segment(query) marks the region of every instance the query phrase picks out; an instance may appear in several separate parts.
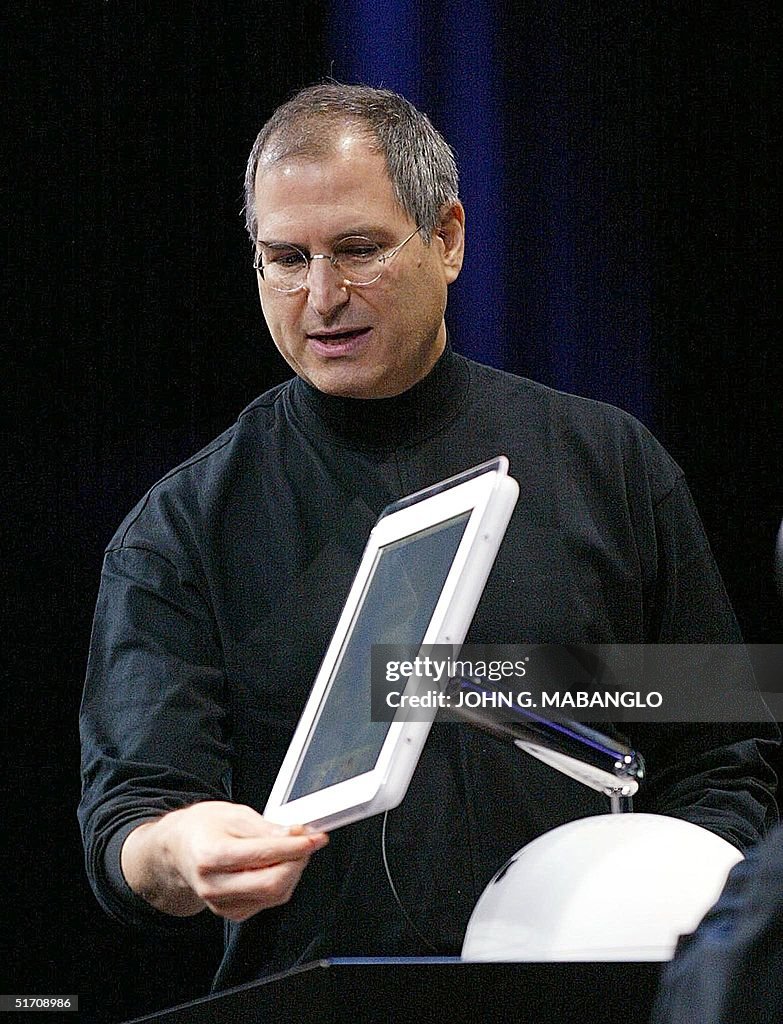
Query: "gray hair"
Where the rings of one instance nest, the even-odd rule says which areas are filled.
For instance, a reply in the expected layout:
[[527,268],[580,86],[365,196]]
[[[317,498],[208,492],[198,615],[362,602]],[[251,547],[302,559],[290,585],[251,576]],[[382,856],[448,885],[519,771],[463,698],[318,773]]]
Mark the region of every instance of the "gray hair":
[[293,156],[326,157],[332,153],[339,133],[348,125],[356,125],[384,157],[396,199],[402,208],[420,228],[423,239],[428,243],[439,222],[443,206],[458,201],[458,173],[453,151],[426,116],[400,95],[390,90],[328,82],[304,88],[275,111],[257,136],[248,160],[245,177],[245,223],[253,244],[257,241],[257,220],[255,212],[255,180],[259,163],[271,164]]

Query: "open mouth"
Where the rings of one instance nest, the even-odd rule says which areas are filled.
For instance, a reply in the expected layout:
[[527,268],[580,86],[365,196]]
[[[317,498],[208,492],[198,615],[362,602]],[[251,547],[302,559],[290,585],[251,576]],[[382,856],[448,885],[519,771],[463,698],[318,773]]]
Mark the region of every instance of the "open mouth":
[[345,355],[357,350],[364,341],[369,337],[371,329],[367,326],[338,332],[320,333],[315,332],[307,335],[311,348],[318,354],[328,356],[336,356]]

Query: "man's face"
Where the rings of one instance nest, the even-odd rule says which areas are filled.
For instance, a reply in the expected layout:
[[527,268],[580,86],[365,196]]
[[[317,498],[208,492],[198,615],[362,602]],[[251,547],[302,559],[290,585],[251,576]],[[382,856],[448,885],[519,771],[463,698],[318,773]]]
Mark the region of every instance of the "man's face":
[[[428,247],[418,233],[387,263],[379,280],[363,287],[347,285],[326,259],[311,263],[307,287],[291,294],[276,292],[258,275],[261,304],[274,343],[294,371],[321,391],[335,395],[362,398],[392,397],[405,391],[428,373],[444,349],[446,336],[443,317],[448,285],[457,277],[462,263],[464,214],[458,203],[445,216]],[[307,253],[331,254],[335,244],[346,236],[367,236],[385,251],[401,243],[417,226],[396,201],[383,156],[372,151],[367,141],[348,128],[336,142],[334,154],[324,158],[296,157],[258,168],[255,191],[259,239],[266,243],[290,243]]]

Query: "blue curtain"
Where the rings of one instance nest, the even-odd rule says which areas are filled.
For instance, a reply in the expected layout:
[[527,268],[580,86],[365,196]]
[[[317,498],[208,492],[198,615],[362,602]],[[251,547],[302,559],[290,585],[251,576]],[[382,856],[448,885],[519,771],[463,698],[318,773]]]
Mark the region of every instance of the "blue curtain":
[[426,111],[456,150],[461,176],[461,194],[467,211],[468,243],[465,268],[451,295],[447,318],[455,348],[476,359],[535,378],[556,387],[613,402],[649,421],[651,416],[649,275],[645,220],[636,173],[645,166],[644,137],[633,130],[640,96],[625,87],[633,74],[633,23],[614,29],[610,43],[603,39],[600,14],[581,19],[556,3],[516,5],[513,13],[491,0],[470,3],[360,0],[334,0],[330,9],[329,65],[336,79],[394,88]]

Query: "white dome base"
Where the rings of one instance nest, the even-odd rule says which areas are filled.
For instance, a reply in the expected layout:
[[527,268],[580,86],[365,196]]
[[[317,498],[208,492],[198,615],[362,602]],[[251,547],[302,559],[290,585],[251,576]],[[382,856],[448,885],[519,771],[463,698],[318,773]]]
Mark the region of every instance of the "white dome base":
[[692,932],[720,894],[730,869],[743,858],[740,852],[723,839],[692,823],[666,816],[633,813],[594,816],[567,823],[537,838],[514,855],[490,882],[475,907],[468,926],[462,952],[465,960],[532,961],[659,961],[671,959],[679,936]]

